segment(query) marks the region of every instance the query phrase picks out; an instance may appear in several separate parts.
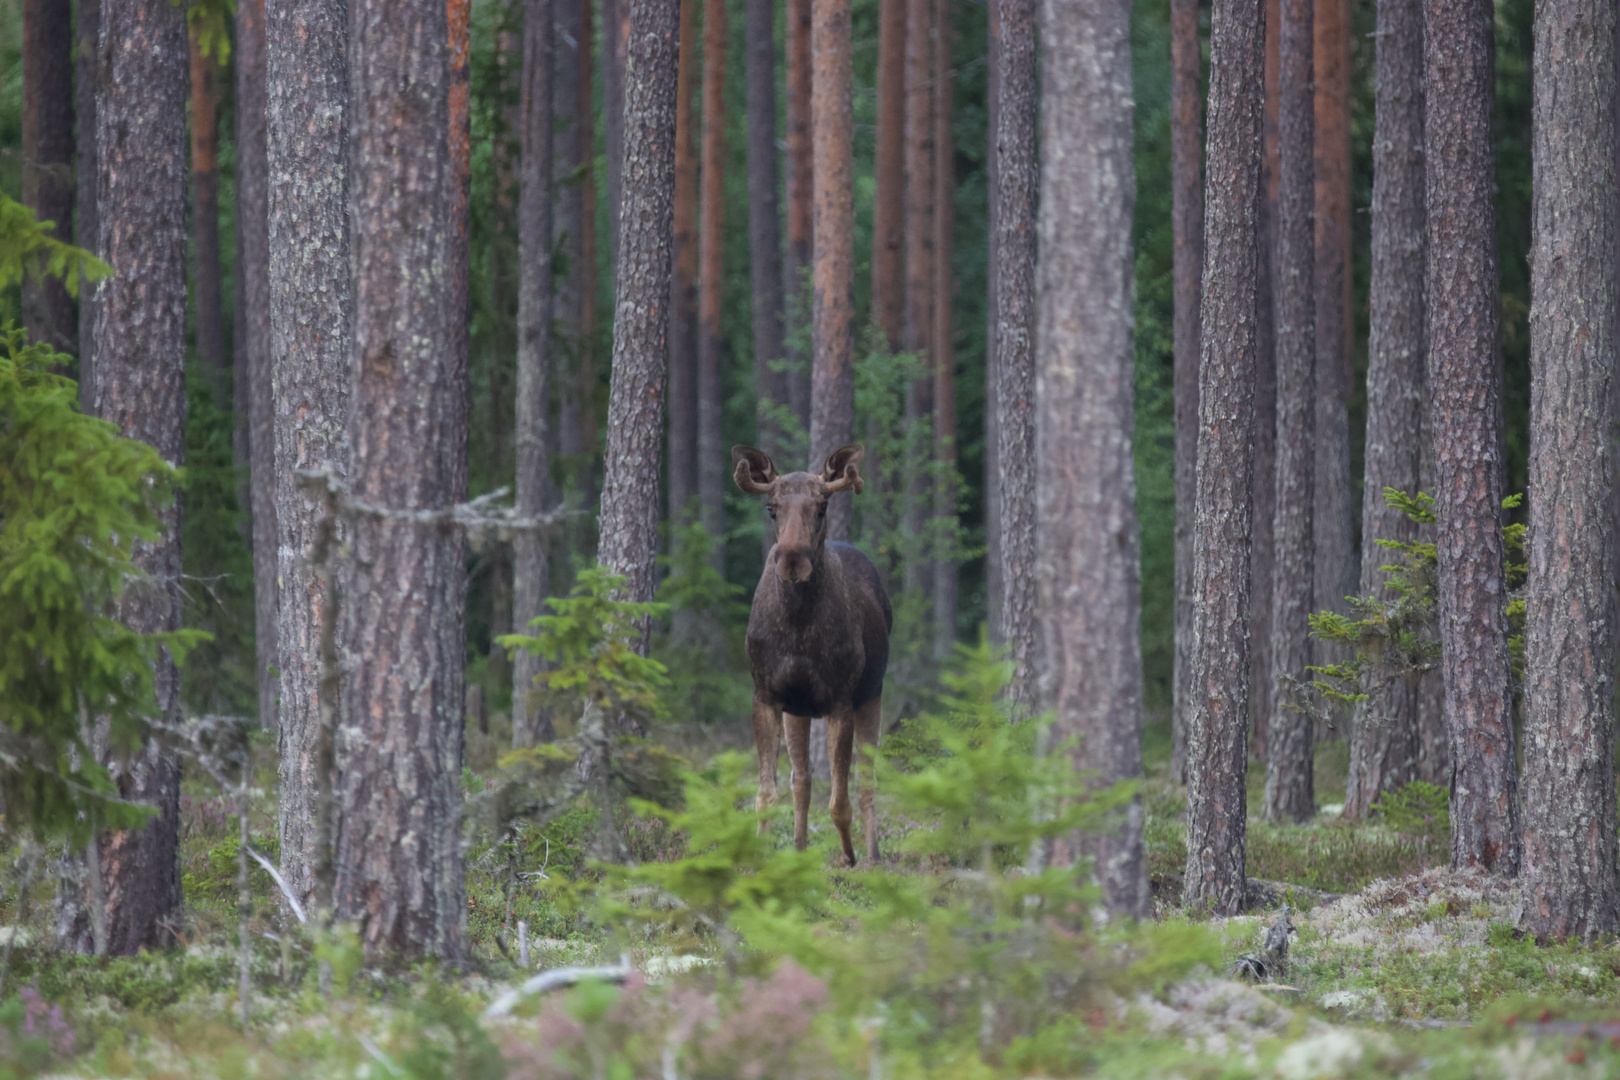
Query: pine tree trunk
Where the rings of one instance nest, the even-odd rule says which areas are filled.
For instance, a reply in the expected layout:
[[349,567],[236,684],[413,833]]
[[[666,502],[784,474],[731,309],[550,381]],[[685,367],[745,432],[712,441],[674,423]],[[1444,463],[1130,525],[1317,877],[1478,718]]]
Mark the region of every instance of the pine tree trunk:
[[625,141],[624,113],[625,105],[625,72],[629,30],[630,0],[602,0],[603,111],[609,221],[609,238],[611,265],[617,268],[620,239],[620,221]]
[[297,485],[296,472],[326,468],[349,474],[347,439],[351,396],[350,341],[352,314],[350,269],[348,3],[343,0],[299,0],[265,5],[268,173],[268,355],[274,392],[273,449],[279,638],[280,860],[283,875],[302,902],[309,903],[332,884],[316,880],[316,868],[329,865],[332,839],[317,826],[322,801],[331,798],[331,735],[322,726],[323,695],[321,629],[338,614],[327,609],[324,576],[309,565],[325,511],[321,499]]
[[[776,102],[776,54],[774,34],[774,5],[771,0],[747,0],[745,17],[747,45],[746,68],[748,108],[748,168],[750,255],[754,374],[757,399],[758,445],[772,456],[786,453],[773,412],[788,403],[784,375],[775,369],[784,359],[784,323],[782,266]],[[767,551],[772,543],[767,535],[763,544]]]
[[[553,296],[549,256],[553,236],[552,209],[554,84],[555,49],[553,0],[526,0],[519,128],[521,144],[518,226],[519,256],[515,442],[516,448],[516,505],[520,516],[536,516],[544,511],[549,470],[547,433]],[[545,613],[549,571],[546,537],[529,531],[514,536],[513,621],[526,634],[532,619]],[[533,702],[534,679],[541,670],[539,657],[520,649],[514,656],[513,743],[518,749],[554,739],[552,717]]]
[[1000,94],[997,123],[996,261],[998,449],[1003,590],[1002,625],[1015,671],[1009,694],[1015,710],[1032,709],[1036,702],[1034,640],[1036,607],[1035,558],[1034,338],[1038,200],[1040,177],[1036,135],[1037,106],[1036,0],[999,0]]
[[1312,0],[1282,0],[1279,81],[1279,193],[1275,305],[1277,376],[1276,498],[1271,654],[1276,680],[1271,692],[1264,814],[1269,821],[1303,823],[1314,815],[1313,760],[1314,728],[1301,687],[1309,684],[1309,615],[1313,596],[1313,507],[1316,401],[1313,277],[1315,254],[1312,231],[1313,205]]
[[1594,941],[1620,930],[1616,891],[1616,813],[1612,707],[1613,633],[1608,621],[1614,584],[1611,404],[1614,367],[1616,185],[1614,177],[1615,7],[1553,0],[1537,5],[1534,34],[1532,388],[1528,586],[1525,644],[1524,896],[1526,930],[1540,937]]
[[692,101],[699,65],[698,11],[704,0],[682,0],[680,15],[680,49],[676,104],[673,274],[669,309],[668,412],[668,484],[669,516],[672,521],[686,521],[690,501],[697,495],[696,456],[697,416],[697,306],[699,163]]
[[[353,395],[349,427],[352,485],[356,498],[393,512],[448,510],[462,493],[466,475],[464,364],[448,344],[458,341],[466,247],[460,240],[458,160],[452,132],[451,18],[443,0],[352,0],[350,58],[351,216],[354,248]],[[344,738],[338,742],[337,917],[359,923],[366,953],[460,959],[465,950],[465,895],[460,847],[465,578],[464,539],[454,530],[401,517],[364,515],[352,519],[353,560],[346,568],[340,639],[347,656],[356,658],[343,683]]]
[[[470,346],[471,136],[470,38],[471,0],[446,0],[447,27],[449,174],[449,225],[446,276],[448,290],[447,336],[442,345],[449,351],[451,364],[448,405],[452,408],[451,431],[461,433],[450,457],[450,498],[456,502],[466,497],[469,479],[469,460],[464,443],[470,422]],[[463,697],[456,697],[457,718],[463,717]],[[459,644],[453,654],[459,669],[462,655]],[[466,585],[464,573],[458,585],[464,597]]]
[[716,570],[724,572],[724,482],[729,476],[721,429],[722,404],[720,315],[723,257],[725,123],[724,90],[728,28],[725,0],[704,0],[703,119],[701,182],[700,289],[698,309],[696,471],[701,521],[711,540],[710,561]]
[[[22,7],[23,30],[22,203],[35,211],[36,220],[55,223],[54,236],[65,241],[72,240],[75,196],[73,156],[74,152],[73,35],[68,0],[24,0]],[[70,353],[77,351],[74,303],[59,278],[30,276],[22,285],[22,320],[31,340],[45,342],[58,351]]]
[[587,506],[597,497],[594,460],[597,450],[597,419],[596,310],[599,286],[595,158],[593,33],[592,0],[580,0],[580,37],[578,97],[580,112],[576,127],[578,160],[582,163],[577,335],[581,344],[576,385],[578,405],[578,451],[585,459],[578,473]]
[[934,649],[935,661],[946,662],[952,658],[956,641],[957,567],[949,529],[955,524],[959,492],[956,480],[956,416],[951,321],[954,287],[951,244],[954,215],[954,158],[950,127],[953,85],[949,0],[935,0],[935,48],[933,85],[935,178],[933,324],[931,329],[934,421],[934,462],[939,471],[935,486],[935,514],[944,549],[936,551],[932,569]]
[[1190,708],[1193,586],[1192,545],[1196,471],[1200,280],[1203,264],[1202,92],[1198,0],[1174,0],[1171,9],[1171,159],[1174,303],[1173,344],[1175,534],[1174,539],[1175,604],[1171,774],[1175,782],[1184,783],[1187,716]]
[[[76,244],[82,248],[99,254],[97,179],[99,174],[98,123],[99,102],[104,70],[99,44],[101,0],[78,0],[76,5],[75,36],[74,100],[76,117],[75,146]],[[77,327],[81,410],[94,414],[93,400],[97,288],[81,278]]]
[[[1410,494],[1420,488],[1424,369],[1424,256],[1425,218],[1423,140],[1423,26],[1421,0],[1378,0],[1376,100],[1367,401],[1360,593],[1385,599],[1386,576],[1380,569],[1391,556],[1376,540],[1417,541],[1418,527],[1404,514],[1387,506],[1383,493],[1389,487]],[[1419,679],[1401,678],[1388,683],[1383,696],[1358,709],[1351,733],[1350,762],[1344,817],[1364,818],[1377,797],[1420,777]]]
[[221,70],[216,45],[205,56],[199,36],[191,34],[189,48],[191,107],[191,144],[192,241],[195,253],[195,322],[197,357],[214,377],[215,404],[224,408],[227,386],[225,379],[226,353],[223,316],[222,277],[218,203],[218,117]]
[[[785,262],[786,311],[792,327],[803,328],[810,321],[813,304],[810,278],[813,263],[814,201],[813,181],[814,163],[811,130],[812,72],[812,0],[786,0],[788,17],[787,96],[787,258]],[[788,351],[795,365],[787,380],[792,415],[797,419],[801,438],[808,438],[810,419],[810,378],[812,357],[791,346]]]
[[871,284],[873,323],[881,333],[884,347],[891,352],[900,351],[905,320],[904,255],[906,214],[904,156],[906,104],[905,66],[907,43],[907,0],[880,0],[877,78],[877,125],[874,168],[876,192],[874,211]]
[[1241,909],[1245,885],[1246,753],[1249,685],[1249,594],[1256,340],[1257,209],[1260,202],[1265,25],[1263,0],[1215,0],[1212,16],[1206,177],[1205,265],[1202,290],[1197,491],[1195,506],[1193,706],[1188,738],[1188,859],[1184,882],[1184,902],[1230,915]]
[[[1449,788],[1453,779],[1452,753],[1450,735],[1445,713],[1445,686],[1443,661],[1420,680],[1417,705],[1422,748],[1420,780]],[[1433,385],[1433,358],[1427,342],[1428,323],[1425,310],[1424,399],[1421,419],[1420,490],[1432,494],[1436,491],[1437,467],[1433,436],[1434,410],[1429,394]],[[1418,528],[1419,539],[1433,544],[1437,539],[1436,524],[1425,524]],[[1428,284],[1426,252],[1425,265],[1425,304]],[[1425,246],[1429,234],[1425,225]]]
[[1007,644],[1002,619],[1006,596],[1002,562],[1000,470],[1000,407],[998,391],[998,327],[1000,308],[998,297],[999,255],[999,156],[997,145],[1000,112],[1002,56],[1000,0],[987,0],[987,140],[985,170],[988,197],[986,209],[987,286],[986,293],[984,474],[983,479],[986,550],[985,563],[985,595],[988,637],[992,645],[999,648]]
[[1257,320],[1256,326],[1257,356],[1255,387],[1255,426],[1250,585],[1250,641],[1258,644],[1250,649],[1250,761],[1266,762],[1273,680],[1270,648],[1275,560],[1274,532],[1276,503],[1277,383],[1275,302],[1276,258],[1276,228],[1278,208],[1278,97],[1281,18],[1279,0],[1266,0],[1266,102],[1264,112],[1263,196],[1256,215],[1259,258],[1256,286]]
[[[922,362],[917,378],[908,383],[905,402],[908,432],[916,432],[933,414],[932,341],[936,280],[934,262],[936,184],[934,66],[936,31],[934,14],[935,0],[907,0],[905,146],[905,312],[902,346]],[[931,595],[931,552],[925,527],[933,506],[927,466],[933,446],[909,440],[903,472],[905,488],[903,496],[904,534],[912,541],[904,562],[903,587],[905,592]]]
[[[664,387],[671,279],[676,107],[675,96],[679,22],[678,0],[630,0],[630,54],[626,69],[625,162],[621,219],[624,225],[616,273],[614,342],[598,557],[605,568],[628,577],[626,599],[650,602],[654,593],[658,521],[658,465],[663,426]],[[645,654],[645,634],[638,645]]]
[[[810,467],[818,469],[834,449],[853,441],[853,209],[851,18],[851,0],[812,0],[813,91],[812,98],[813,183],[815,214],[812,332],[813,354],[810,431]],[[833,496],[828,509],[827,539],[847,541],[852,521],[852,497],[848,492]]]
[[[1075,765],[1104,785],[1141,775],[1142,663],[1137,629],[1140,611],[1138,534],[1133,463],[1134,392],[1132,219],[1135,199],[1129,4],[1126,0],[1046,0],[1042,22],[1044,127],[1042,146],[1036,409],[1037,591],[1041,705],[1055,714],[1052,736],[1059,743],[1078,737]],[[1140,806],[1133,802],[1107,828],[1055,845],[1054,862],[1069,863],[1079,854],[1090,855],[1110,910],[1136,918],[1150,908]]]
[[1518,872],[1521,843],[1509,674],[1501,513],[1502,488],[1498,338],[1499,296],[1491,122],[1494,91],[1494,12],[1487,0],[1425,0],[1425,147],[1428,236],[1428,331],[1436,470],[1440,634],[1454,777],[1451,787],[1452,864],[1513,876]]
[[[99,28],[105,76],[96,117],[100,153],[97,189],[99,254],[119,272],[97,286],[95,383],[92,395],[96,414],[115,425],[123,435],[150,444],[171,466],[183,465],[185,412],[186,288],[186,156],[187,38],[183,11],[164,0],[109,5]],[[163,742],[153,738],[139,751],[113,759],[111,748],[97,748],[114,771],[120,797],[157,807],[158,817],[142,829],[110,833],[100,837],[99,862],[105,898],[106,952],[117,956],[172,945],[182,903],[179,856],[179,759]],[[135,543],[134,562],[153,581],[145,588],[133,589],[118,603],[118,621],[135,633],[178,630],[181,619],[181,508],[178,499],[160,514],[163,532],[157,541]],[[180,684],[176,665],[165,649],[154,674],[157,711],[172,722],[181,718]]]
[[[551,236],[554,249],[565,258],[566,273],[556,274],[551,285],[554,326],[564,344],[559,354],[556,376],[557,417],[548,434],[555,454],[574,460],[581,451],[580,434],[581,386],[576,376],[578,363],[583,359],[585,342],[581,332],[582,272],[583,193],[588,181],[582,168],[580,130],[591,98],[580,95],[580,70],[589,53],[589,43],[583,35],[581,3],[564,0],[551,4],[553,25],[552,44],[552,193]],[[555,482],[550,485],[553,500],[561,495]],[[575,371],[566,361],[573,356]]]

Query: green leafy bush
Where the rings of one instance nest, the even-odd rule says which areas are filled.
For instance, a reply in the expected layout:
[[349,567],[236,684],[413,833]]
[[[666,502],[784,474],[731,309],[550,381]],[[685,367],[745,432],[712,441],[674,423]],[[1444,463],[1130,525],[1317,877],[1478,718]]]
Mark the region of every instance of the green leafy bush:
[[1382,793],[1372,808],[1388,827],[1401,833],[1437,838],[1450,836],[1449,792],[1446,788],[1420,781],[1414,781],[1395,791]]

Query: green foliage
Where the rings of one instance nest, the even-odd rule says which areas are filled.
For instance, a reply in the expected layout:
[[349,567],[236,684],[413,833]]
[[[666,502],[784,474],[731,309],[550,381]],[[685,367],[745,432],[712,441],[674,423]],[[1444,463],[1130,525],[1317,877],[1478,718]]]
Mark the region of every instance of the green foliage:
[[1401,833],[1427,836],[1436,839],[1450,836],[1449,792],[1446,788],[1420,781],[1412,781],[1398,790],[1382,793],[1372,808],[1389,828]]
[[71,223],[38,222],[32,209],[0,191],[0,289],[9,289],[28,277],[47,276],[59,278],[71,296],[77,296],[81,278],[93,282],[112,276],[112,268],[92,254],[55,238],[50,231],[54,225],[66,232]]
[[657,557],[668,574],[659,587],[658,597],[673,615],[671,629],[655,638],[653,654],[669,672],[669,688],[662,696],[675,720],[710,722],[747,715],[752,701],[752,689],[742,643],[748,615],[745,589],[730,582],[715,569],[712,557],[715,542],[701,524],[671,524],[671,555]]
[[0,554],[0,696],[0,786],[9,822],[83,841],[92,825],[130,826],[145,821],[146,811],[118,800],[114,783],[83,741],[87,716],[105,717],[115,754],[130,751],[141,741],[156,710],[152,665],[160,647],[180,656],[205,636],[195,631],[143,635],[130,631],[113,616],[114,603],[129,590],[153,588],[131,559],[135,544],[159,537],[159,511],[171,497],[176,475],[149,446],[118,436],[115,426],[77,411],[75,384],[48,371],[65,360],[44,346],[27,344],[21,330],[6,326],[0,336],[0,452]]
[[[182,883],[183,895],[190,901],[236,902],[238,894],[238,877],[239,836],[233,831],[208,849],[198,872],[184,873]],[[269,898],[275,887],[268,874],[256,863],[250,863],[249,879],[251,894],[256,897]],[[273,834],[250,837],[250,847],[275,863],[279,846],[279,838]]]
[[[187,11],[188,33],[197,40],[203,56],[213,56],[222,68],[228,61],[231,50],[230,27],[235,14],[235,0],[194,0]],[[181,0],[174,0],[177,6]]]
[[24,988],[18,995],[0,1004],[0,1080],[21,1080],[48,1072],[53,1064],[64,1062],[73,1055],[76,1041],[74,1029],[63,1015],[60,1005],[48,1003],[35,988]]

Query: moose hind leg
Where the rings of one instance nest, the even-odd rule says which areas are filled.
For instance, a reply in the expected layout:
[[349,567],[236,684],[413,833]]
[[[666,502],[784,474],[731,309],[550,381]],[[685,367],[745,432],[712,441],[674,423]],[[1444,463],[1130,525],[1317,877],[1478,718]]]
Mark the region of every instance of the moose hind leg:
[[791,782],[794,813],[794,845],[796,850],[804,850],[807,845],[807,824],[811,791],[811,775],[809,759],[809,746],[811,719],[784,713],[788,750],[792,768]]
[[874,866],[879,860],[875,811],[875,756],[880,735],[881,717],[881,696],[864,703],[855,715],[855,737],[858,753],[859,800],[866,846],[866,857]]
[[828,745],[832,776],[832,790],[829,807],[834,824],[838,831],[844,856],[849,866],[855,866],[857,862],[851,840],[851,828],[852,816],[849,795],[849,776],[853,749],[854,717],[849,706],[840,706],[832,711],[827,718]]
[[752,716],[759,767],[759,783],[756,798],[756,811],[760,813],[759,832],[763,834],[768,831],[768,821],[763,815],[765,810],[777,802],[777,770],[781,727],[779,711],[767,702],[756,699]]

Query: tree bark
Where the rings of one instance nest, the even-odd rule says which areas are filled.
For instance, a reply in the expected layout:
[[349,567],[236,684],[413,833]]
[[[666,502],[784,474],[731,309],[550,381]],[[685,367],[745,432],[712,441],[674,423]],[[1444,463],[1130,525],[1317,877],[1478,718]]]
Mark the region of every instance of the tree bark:
[[881,333],[883,345],[891,352],[900,352],[905,318],[904,262],[906,226],[904,144],[906,110],[907,0],[880,0],[877,78],[877,125],[874,168],[876,191],[874,209],[871,292],[874,324]]
[[1259,259],[1256,223],[1261,181],[1265,16],[1261,0],[1215,0],[1212,16],[1205,206],[1206,220],[1201,333],[1197,491],[1195,507],[1193,704],[1188,742],[1188,861],[1184,881],[1184,902],[1228,915],[1240,911],[1245,887],[1246,753],[1249,685],[1249,567],[1257,313],[1255,282]]
[[[908,429],[915,430],[930,419],[933,412],[932,347],[936,278],[934,262],[936,185],[934,61],[937,32],[933,0],[907,0],[906,85],[904,168],[906,182],[905,263],[906,298],[902,345],[922,363],[917,377],[908,384],[905,402]],[[930,549],[925,528],[933,502],[927,464],[933,447],[908,443],[908,458],[904,464],[904,533],[913,543],[904,560],[903,587],[907,593],[931,594]]]
[[[562,255],[566,272],[555,274],[551,285],[553,326],[563,342],[556,373],[557,420],[547,433],[552,454],[575,460],[581,452],[581,384],[576,375],[584,357],[585,341],[582,331],[583,271],[582,231],[584,218],[583,194],[587,184],[580,135],[590,100],[588,92],[581,97],[581,64],[588,62],[589,44],[583,33],[581,3],[565,0],[551,5],[552,35],[552,185],[551,243],[554,251]],[[550,485],[556,498],[557,483]],[[572,370],[566,360],[574,357]]]
[[[77,124],[75,135],[76,153],[75,184],[77,226],[75,240],[80,247],[99,255],[97,186],[99,173],[98,116],[104,66],[99,44],[101,0],[77,0],[75,16],[75,38],[74,99]],[[81,277],[77,328],[81,410],[93,414],[96,302],[97,289]]]
[[1315,456],[1316,380],[1313,208],[1312,0],[1282,0],[1280,34],[1278,231],[1275,300],[1277,375],[1276,486],[1271,654],[1276,679],[1271,691],[1264,815],[1269,821],[1303,823],[1314,815],[1313,761],[1314,726],[1299,687],[1309,682],[1309,615],[1313,597],[1313,460]]
[[1250,761],[1266,762],[1273,680],[1270,648],[1275,557],[1274,533],[1276,501],[1277,384],[1275,298],[1279,160],[1278,153],[1278,93],[1281,14],[1279,0],[1266,0],[1266,100],[1264,115],[1263,195],[1257,217],[1259,260],[1256,279],[1257,345],[1255,425],[1251,560],[1250,640],[1260,644],[1250,649]]
[[[813,90],[812,94],[813,182],[815,211],[812,343],[813,353],[810,434],[810,467],[818,469],[834,449],[853,441],[853,233],[854,229],[851,82],[851,0],[812,0]],[[828,509],[827,539],[847,541],[852,519],[852,496],[843,493],[833,496]]]
[[1532,365],[1529,550],[1525,650],[1524,894],[1526,930],[1546,938],[1594,941],[1620,930],[1616,890],[1616,796],[1613,775],[1613,634],[1608,619],[1614,586],[1614,514],[1610,456],[1615,332],[1615,7],[1546,0],[1537,5],[1534,31]]
[[985,441],[983,485],[986,544],[985,571],[985,593],[988,636],[992,645],[999,648],[1007,644],[1002,619],[1006,596],[1002,562],[1000,471],[1000,407],[998,389],[998,325],[1001,310],[998,298],[999,254],[999,153],[997,147],[1000,110],[1002,54],[1000,0],[987,0],[987,140],[985,173],[987,184],[987,260],[985,374]]
[[722,232],[725,204],[724,166],[725,142],[724,87],[728,33],[726,0],[704,0],[703,121],[701,180],[700,289],[698,309],[696,470],[701,522],[711,539],[710,560],[716,570],[724,572],[724,481],[729,477],[721,430],[722,408],[720,315],[724,241]]
[[610,254],[613,267],[617,267],[621,227],[622,182],[625,142],[625,75],[630,13],[630,0],[603,0],[602,54],[603,60],[604,133],[605,137]]
[[[1386,504],[1383,491],[1392,487],[1409,494],[1420,489],[1425,342],[1424,337],[1425,214],[1423,140],[1423,20],[1420,0],[1380,0],[1377,12],[1372,261],[1369,303],[1369,351],[1360,592],[1381,598],[1388,578],[1380,569],[1391,557],[1375,540],[1417,541],[1418,525]],[[1344,817],[1363,818],[1379,796],[1420,777],[1419,679],[1403,678],[1388,684],[1383,697],[1358,710],[1351,733],[1350,761]]]
[[997,136],[996,220],[997,224],[996,301],[998,306],[996,348],[1001,551],[1004,600],[1000,618],[1014,669],[1010,698],[1016,712],[1035,706],[1034,669],[1036,524],[1034,419],[1035,391],[1034,357],[1038,199],[1040,176],[1036,137],[1037,105],[1036,0],[998,0],[1001,58]]
[[[100,150],[97,186],[98,251],[117,273],[97,286],[93,404],[96,414],[114,424],[124,436],[150,444],[171,466],[183,465],[185,413],[186,289],[186,156],[187,38],[183,12],[165,0],[110,5],[103,14],[99,39],[105,76],[96,117]],[[120,956],[172,944],[182,910],[179,851],[179,759],[160,740],[152,739],[142,748],[120,758],[108,747],[97,748],[116,777],[121,798],[157,806],[160,815],[143,829],[108,833],[99,838],[99,864],[103,885],[107,953]],[[157,541],[135,543],[134,562],[151,580],[132,590],[118,603],[118,620],[134,633],[175,631],[181,624],[181,509],[178,499],[159,514],[163,531]],[[157,712],[170,722],[180,719],[180,678],[172,657],[164,650],[154,672]]]
[[[788,21],[787,93],[787,257],[785,265],[786,309],[793,326],[802,326],[810,320],[813,303],[809,278],[813,267],[814,198],[813,185],[814,159],[811,132],[812,78],[812,0],[786,0]],[[812,358],[790,346],[789,351],[794,364],[787,381],[792,415],[798,420],[801,437],[808,435],[810,423],[810,389]]]
[[452,130],[451,14],[442,0],[352,0],[350,55],[353,264],[353,393],[349,429],[352,487],[357,498],[392,513],[353,519],[353,558],[345,582],[341,637],[347,655],[356,659],[342,686],[344,731],[338,742],[337,916],[360,925],[363,946],[370,957],[391,953],[459,960],[465,950],[465,898],[460,840],[460,773],[463,755],[465,542],[454,530],[397,516],[398,512],[446,510],[459,499],[466,476],[464,365],[451,347],[465,318],[456,281],[468,273],[459,232],[458,163]]
[[[516,412],[514,431],[516,450],[516,503],[519,514],[529,518],[543,512],[549,471],[547,429],[549,400],[550,340],[553,301],[550,256],[552,239],[553,101],[555,50],[553,0],[527,0],[525,11],[521,119],[520,198],[518,212],[519,270]],[[538,533],[526,532],[514,536],[513,622],[526,633],[532,619],[543,614],[549,574],[547,543]],[[519,748],[554,740],[554,729],[549,713],[535,707],[531,700],[535,678],[541,669],[539,657],[520,649],[514,657],[513,742]]]
[[216,404],[223,408],[227,400],[225,375],[226,353],[224,330],[218,200],[218,117],[221,69],[216,45],[205,55],[199,35],[190,34],[189,57],[191,104],[191,145],[192,240],[195,254],[195,322],[197,358],[212,373]]
[[956,521],[959,490],[956,481],[956,417],[951,322],[954,281],[951,253],[954,193],[954,164],[951,131],[953,76],[950,51],[951,47],[949,0],[934,0],[935,36],[933,91],[935,207],[933,222],[933,325],[931,329],[934,421],[934,460],[939,471],[935,486],[935,516],[940,520],[937,535],[947,547],[936,551],[932,569],[934,649],[936,662],[950,661],[956,644],[957,566],[949,529]]
[[[1046,0],[1042,22],[1044,122],[1040,194],[1039,349],[1036,390],[1037,548],[1036,567],[1041,706],[1055,713],[1054,740],[1080,739],[1074,762],[1103,785],[1142,774],[1140,731],[1142,675],[1137,627],[1140,613],[1139,556],[1132,446],[1134,395],[1132,219],[1135,199],[1130,48],[1130,6],[1127,0]],[[1142,916],[1150,906],[1139,802],[1134,801],[1107,828],[1055,845],[1054,862],[1069,863],[1079,854],[1091,855],[1107,906],[1118,915]]]
[[577,101],[580,109],[576,126],[577,158],[583,168],[580,184],[581,217],[580,221],[577,334],[580,344],[576,389],[578,404],[578,451],[586,458],[580,474],[587,505],[595,501],[595,456],[597,452],[597,418],[596,311],[599,283],[598,267],[597,208],[593,88],[594,84],[592,0],[580,0],[580,41]]
[[[446,346],[452,365],[448,404],[453,411],[450,431],[460,433],[449,461],[452,500],[461,500],[466,494],[469,478],[469,461],[464,444],[470,421],[470,374],[471,92],[470,81],[471,41],[470,32],[471,0],[446,0],[448,65],[447,79],[449,154],[449,225],[446,276],[448,309]],[[464,706],[458,691],[456,715],[462,718]],[[460,645],[454,654],[458,668],[461,661]],[[462,573],[459,586],[464,596],[466,581]],[[443,629],[448,647],[448,624]]]
[[[599,562],[611,572],[627,576],[626,599],[649,602],[654,595],[658,515],[658,462],[661,443],[671,275],[676,106],[675,96],[679,22],[679,0],[630,0],[630,53],[626,71],[625,162],[614,327],[614,353],[608,415],[605,477],[600,516]],[[646,634],[638,645],[645,654]]]
[[1203,260],[1202,91],[1198,0],[1173,0],[1171,11],[1171,143],[1174,318],[1173,329],[1174,453],[1175,526],[1174,541],[1174,671],[1172,685],[1172,779],[1185,783],[1185,740],[1190,697],[1193,591],[1193,513],[1196,479],[1200,289]]
[[774,33],[774,5],[771,0],[747,0],[745,17],[747,44],[746,71],[748,106],[748,176],[752,320],[759,447],[774,456],[786,453],[773,411],[788,403],[786,380],[778,369],[784,358],[784,322],[780,206],[778,191],[776,61]]
[[326,604],[328,577],[309,564],[326,510],[322,499],[296,484],[297,471],[329,468],[347,476],[350,456],[346,441],[351,399],[350,342],[352,314],[350,262],[348,4],[345,0],[299,0],[265,5],[268,169],[268,348],[273,390],[274,529],[278,590],[280,797],[280,859],[283,876],[303,903],[331,890],[331,881],[317,881],[316,868],[330,865],[331,837],[318,824],[323,799],[329,800],[334,778],[330,773],[331,733],[323,730],[322,711],[336,706],[323,698],[322,631],[338,615]]
[[[67,242],[72,239],[75,196],[73,155],[74,151],[73,37],[68,0],[24,0],[23,11],[22,203],[35,211],[36,221],[55,223],[54,236]],[[25,280],[22,292],[22,320],[31,340],[47,343],[60,352],[77,352],[74,302],[59,279],[42,275]]]
[[1453,777],[1451,788],[1452,864],[1513,876],[1519,869],[1521,842],[1509,676],[1501,515],[1502,485],[1498,356],[1499,296],[1491,122],[1494,92],[1494,9],[1484,0],[1425,0],[1425,98],[1428,312],[1438,528],[1439,613],[1448,725],[1452,743]]
[[673,275],[669,308],[668,413],[668,482],[669,516],[672,521],[685,521],[691,500],[697,495],[696,452],[697,418],[697,309],[699,164],[692,101],[698,71],[699,47],[697,14],[703,0],[682,0],[680,15],[680,50],[676,100]]

